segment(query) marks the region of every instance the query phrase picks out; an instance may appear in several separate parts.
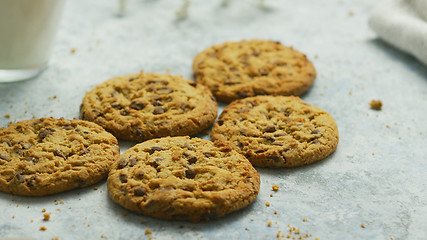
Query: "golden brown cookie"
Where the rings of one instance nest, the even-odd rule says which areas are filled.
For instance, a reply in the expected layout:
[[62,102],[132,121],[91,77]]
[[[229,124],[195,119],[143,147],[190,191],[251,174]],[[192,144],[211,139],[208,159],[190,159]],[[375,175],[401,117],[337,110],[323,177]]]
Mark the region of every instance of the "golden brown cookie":
[[92,121],[100,125],[120,139],[140,141],[166,136],[191,135],[198,133],[212,125],[217,115],[217,104],[210,91],[204,86],[175,75],[150,73],[142,73],[128,75],[111,79],[97,86],[84,97],[80,112],[82,119]]
[[248,40],[250,41],[232,42],[227,42],[210,47],[198,54],[195,58],[193,64],[194,75],[198,83],[202,83],[208,87],[219,101],[230,102],[234,100],[257,95],[301,95],[309,89],[313,82],[316,76],[315,68],[305,55],[295,50],[291,47],[286,47],[279,42],[275,42],[266,40]]
[[187,220],[195,222],[204,221],[219,217],[231,212],[248,206],[257,196],[260,185],[259,175],[246,158],[228,147],[215,146],[212,142],[198,138],[180,137],[168,137],[146,141],[136,145],[121,155],[118,161],[113,165],[108,178],[108,192],[113,201],[128,209],[142,214],[164,219]]
[[294,167],[309,164],[325,158],[335,150],[339,141],[338,128],[333,118],[326,112],[305,102],[298,97],[272,96],[257,96],[234,101],[224,109],[211,131],[211,140],[217,143],[227,144],[232,148],[245,155],[254,166],[267,167]]
[[0,129],[0,191],[19,195],[36,196],[41,196],[65,191],[80,187],[84,187],[95,183],[106,177],[111,165],[119,155],[119,148],[116,138],[101,127],[93,123],[85,121],[47,118],[28,120],[13,123],[6,127]]

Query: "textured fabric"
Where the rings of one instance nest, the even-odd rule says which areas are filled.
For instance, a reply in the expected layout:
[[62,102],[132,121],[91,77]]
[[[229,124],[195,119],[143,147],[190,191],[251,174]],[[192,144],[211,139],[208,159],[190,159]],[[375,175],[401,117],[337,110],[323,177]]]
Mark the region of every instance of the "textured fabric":
[[412,54],[425,64],[427,64],[427,0],[388,0],[380,3],[374,9],[370,17],[369,24],[372,29],[385,41],[405,52]]

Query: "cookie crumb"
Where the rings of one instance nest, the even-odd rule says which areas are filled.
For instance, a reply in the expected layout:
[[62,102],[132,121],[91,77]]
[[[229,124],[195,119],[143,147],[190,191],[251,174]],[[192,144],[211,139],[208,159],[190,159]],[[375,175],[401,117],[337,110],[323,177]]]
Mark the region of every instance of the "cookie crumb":
[[386,128],[390,128],[390,126],[388,125],[386,125]]
[[267,224],[268,227],[271,227],[272,223],[270,220]]
[[363,222],[361,225],[362,228],[365,228],[365,224]]
[[4,117],[6,118],[10,118],[12,116],[9,114],[5,114]]
[[15,216],[13,214],[12,219],[15,219]]
[[303,218],[302,222],[303,220],[303,222],[307,222],[307,218]]
[[277,191],[279,190],[279,186],[275,184],[275,185],[272,186],[272,190],[276,192]]
[[103,238],[104,238],[104,235],[102,233],[100,237]]
[[270,205],[270,203],[268,202],[266,202],[266,206],[269,207]]
[[249,231],[249,230],[246,226],[245,231]]
[[127,212],[123,211],[122,214],[123,216],[127,216]]
[[46,231],[48,229],[44,226],[42,226],[38,229],[41,231]]
[[59,240],[59,237],[54,237],[50,240]]
[[46,212],[46,209],[43,208],[41,211],[42,213]]
[[70,53],[73,54],[77,51],[76,50],[75,48],[71,48]]
[[145,235],[151,235],[152,233],[151,229],[150,228],[146,228],[145,233]]
[[43,221],[49,221],[50,217],[50,213],[44,213],[43,216]]
[[274,211],[274,214],[277,215],[277,211]]
[[31,219],[30,222],[31,223],[33,223],[35,221]]
[[98,190],[98,188],[96,187],[94,187],[93,190]]
[[375,110],[379,110],[377,111],[381,110],[383,105],[381,100],[371,100],[370,105],[371,108]]

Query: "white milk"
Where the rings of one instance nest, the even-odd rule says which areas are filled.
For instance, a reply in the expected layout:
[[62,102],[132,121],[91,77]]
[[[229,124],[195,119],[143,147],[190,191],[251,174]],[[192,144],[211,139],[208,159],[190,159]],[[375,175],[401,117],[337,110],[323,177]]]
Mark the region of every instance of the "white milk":
[[64,4],[64,0],[0,0],[0,70],[11,70],[43,68],[48,59],[58,27],[62,10]]

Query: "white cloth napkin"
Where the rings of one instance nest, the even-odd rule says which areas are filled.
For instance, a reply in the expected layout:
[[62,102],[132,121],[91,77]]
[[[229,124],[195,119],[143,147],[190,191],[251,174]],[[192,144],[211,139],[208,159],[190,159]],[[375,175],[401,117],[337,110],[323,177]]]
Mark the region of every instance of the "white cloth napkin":
[[371,14],[369,21],[370,27],[384,40],[390,44],[403,51],[412,54],[425,64],[427,65],[427,0],[388,0],[382,2],[376,6]]

